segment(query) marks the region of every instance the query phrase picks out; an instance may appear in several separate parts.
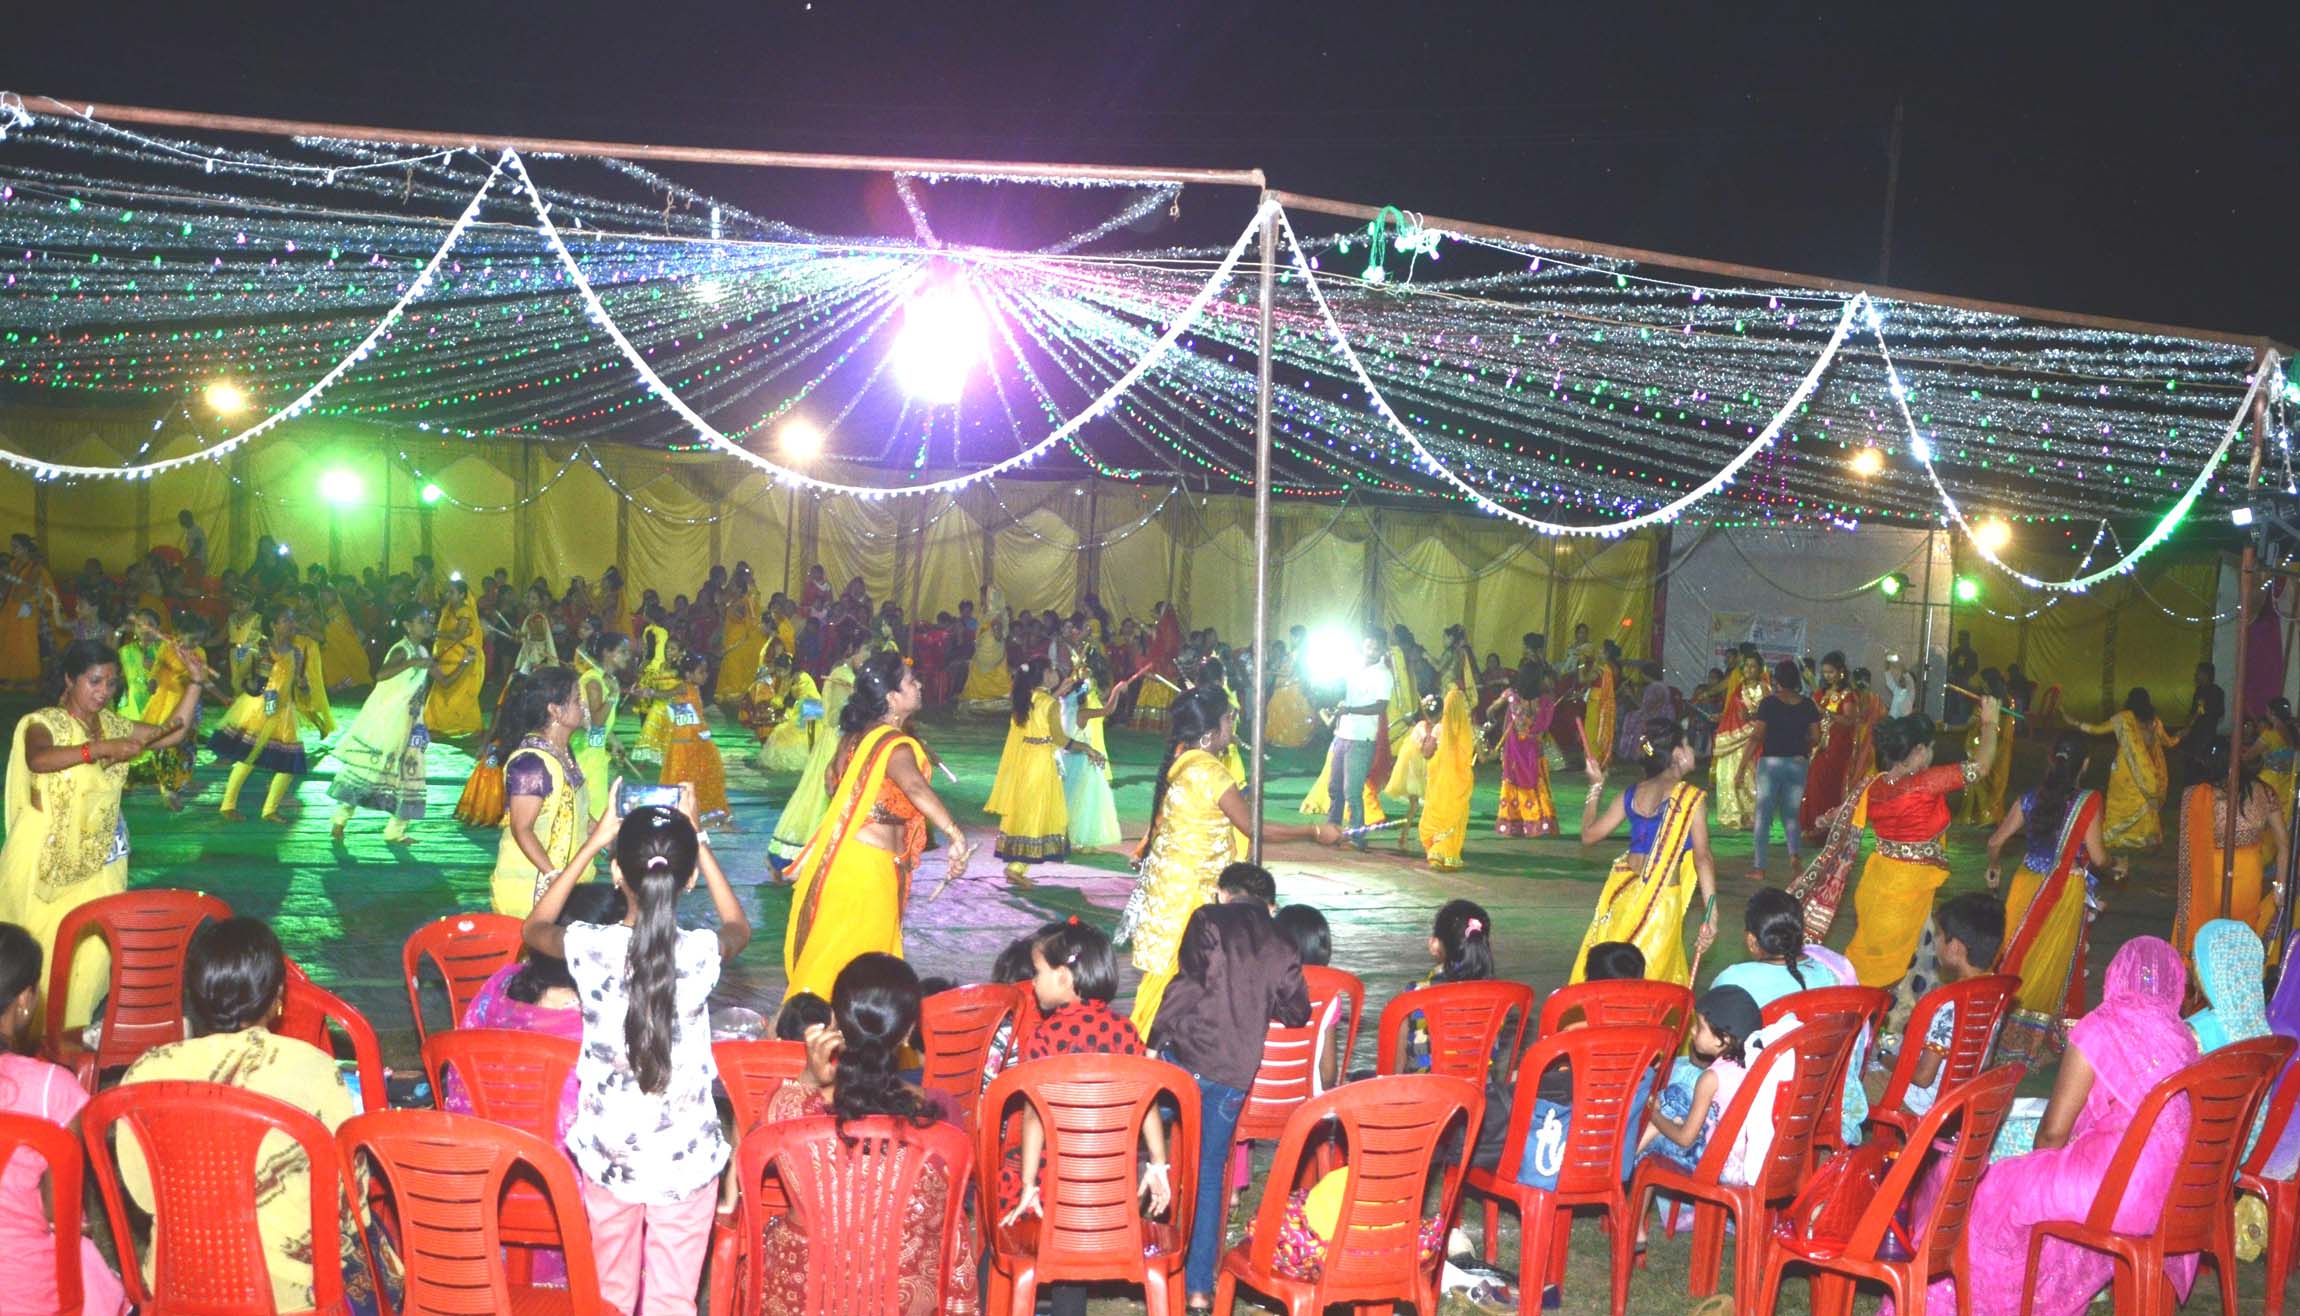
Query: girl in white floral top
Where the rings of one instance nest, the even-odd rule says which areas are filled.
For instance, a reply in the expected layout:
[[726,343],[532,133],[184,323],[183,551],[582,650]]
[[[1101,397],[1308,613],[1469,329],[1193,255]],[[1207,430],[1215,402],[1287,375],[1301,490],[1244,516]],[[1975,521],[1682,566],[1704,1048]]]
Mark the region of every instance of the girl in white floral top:
[[[575,1077],[581,1092],[566,1146],[579,1169],[598,1262],[601,1295],[617,1309],[638,1316],[692,1316],[721,1174],[730,1153],[712,1098],[715,1075],[707,1006],[723,960],[740,952],[752,936],[747,918],[694,821],[694,790],[682,785],[680,810],[609,807],[575,859],[553,877],[525,923],[524,940],[536,952],[564,959],[576,983],[584,1028]],[[629,911],[621,925],[555,924],[561,908],[601,851],[612,845],[614,881],[628,896]],[[721,925],[716,930],[679,928],[675,903],[700,872],[707,884]],[[637,1305],[643,1279],[645,1311]]]

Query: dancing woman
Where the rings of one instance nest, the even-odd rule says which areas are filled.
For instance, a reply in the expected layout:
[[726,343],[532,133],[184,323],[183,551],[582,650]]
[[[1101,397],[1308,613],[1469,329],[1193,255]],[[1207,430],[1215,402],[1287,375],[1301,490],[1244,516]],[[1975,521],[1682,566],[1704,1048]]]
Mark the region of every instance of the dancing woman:
[[2162,839],[2161,816],[2169,782],[2165,750],[2180,745],[2180,737],[2168,732],[2158,717],[2146,687],[2131,689],[2123,708],[2102,724],[2070,720],[2072,728],[2093,735],[2113,734],[2117,743],[2116,757],[2111,766],[2103,826],[2103,843],[2114,857],[2114,868],[2120,882],[2129,871],[2131,853],[2154,849]]
[[[1082,656],[1060,696],[1060,731],[1075,748],[1065,749],[1058,757],[1068,819],[1068,839],[1072,850],[1094,850],[1117,844],[1122,837],[1110,783],[1110,769],[1101,725],[1108,711],[1104,701],[1097,697],[1093,677]],[[1092,763],[1089,753],[1103,755],[1101,764]]]
[[[843,741],[837,729],[860,670],[872,655],[869,635],[858,627],[842,627],[838,633],[837,665],[828,672],[821,687],[822,728],[813,735],[812,746],[769,843],[770,866],[780,866],[797,857],[813,837],[829,805],[829,768]],[[787,870],[776,880],[789,881]]]
[[1817,838],[1823,830],[1822,819],[1842,803],[1853,775],[1865,775],[1867,765],[1852,758],[1856,737],[1857,699],[1851,685],[1845,655],[1840,651],[1831,651],[1819,659],[1817,687],[1811,696],[1821,717],[1795,826],[1799,834]]
[[1502,780],[1496,831],[1502,837],[1539,837],[1555,835],[1558,829],[1548,765],[1541,742],[1555,714],[1556,702],[1548,691],[1548,679],[1529,671],[1519,677],[1516,686],[1501,695],[1504,711],[1499,747],[1502,769]]
[[[2000,723],[1992,755],[1985,756],[1980,753],[1981,728],[1977,725],[1967,730],[1966,756],[1981,763],[1983,773],[1964,793],[1960,801],[1959,822],[1994,826],[2004,815],[2012,762],[2013,724],[2008,720]],[[2001,708],[2010,706],[2005,679],[1995,668],[1987,668],[1979,675],[1980,688],[1988,696],[1996,700]]]
[[227,820],[242,821],[238,806],[241,789],[259,766],[273,773],[261,815],[264,821],[286,823],[279,811],[295,778],[306,770],[309,759],[300,739],[299,695],[306,693],[305,653],[296,643],[294,615],[283,607],[270,617],[271,644],[251,658],[249,680],[209,738],[209,747],[218,758],[232,762],[219,812]]
[[[1003,763],[986,807],[1002,818],[994,852],[1004,861],[1007,880],[1018,886],[1030,885],[1028,869],[1031,864],[1062,860],[1068,853],[1068,811],[1057,762],[1057,751],[1084,753],[1088,763],[1098,771],[1108,760],[1088,744],[1060,732],[1060,704],[1048,688],[1054,677],[1050,663],[1036,657],[1016,666],[1013,676],[1010,739],[1019,732],[1019,745]],[[1211,687],[1219,698],[1228,699],[1219,687]]]
[[[193,673],[207,670],[200,655],[203,624],[197,616],[187,616],[181,635],[171,635],[162,628],[156,613],[139,609],[135,623],[157,647],[151,671],[150,690],[139,711],[140,720],[150,725],[171,726],[196,683]],[[181,810],[192,779],[194,736],[173,746],[153,751],[138,761],[131,778],[146,772],[160,789],[162,802],[171,811]],[[199,712],[196,697],[190,716],[196,729]]]
[[[1131,961],[1142,974],[1131,1016],[1137,1029],[1145,1029],[1155,1020],[1164,992],[1176,974],[1181,936],[1192,912],[1213,900],[1221,870],[1246,855],[1244,833],[1252,827],[1254,811],[1231,777],[1221,754],[1234,737],[1235,716],[1222,689],[1197,685],[1176,696],[1168,711],[1168,745],[1153,790],[1150,820],[1137,884],[1130,896],[1114,941],[1132,944]],[[1263,839],[1274,844],[1309,839],[1328,846],[1339,844],[1344,832],[1336,824],[1286,825],[1264,823]]]
[[1677,723],[1660,719],[1647,723],[1637,747],[1644,780],[1605,804],[1602,767],[1592,753],[1587,764],[1592,782],[1585,802],[1580,835],[1585,848],[1607,838],[1626,821],[1630,824],[1630,849],[1613,863],[1590,925],[1575,957],[1569,982],[1584,982],[1588,949],[1601,942],[1624,941],[1636,945],[1645,957],[1646,978],[1691,986],[1693,973],[1685,955],[1683,925],[1696,885],[1702,895],[1704,915],[1694,942],[1696,959],[1713,942],[1716,930],[1716,869],[1709,845],[1705,792],[1686,780],[1698,761]]
[[448,583],[440,610],[433,655],[438,669],[427,698],[424,720],[434,736],[450,739],[474,735],[483,728],[478,697],[485,678],[486,658],[480,621],[467,582],[456,578]]
[[902,918],[913,872],[925,848],[929,822],[946,837],[946,882],[964,871],[974,852],[927,778],[930,753],[907,726],[923,702],[923,690],[916,676],[896,653],[877,653],[860,664],[840,716],[829,771],[837,780],[819,827],[789,869],[795,881],[784,948],[784,966],[790,995],[805,992],[829,999],[841,970],[864,953],[902,955]]
[[422,720],[429,683],[436,666],[429,647],[436,623],[429,610],[413,603],[402,605],[398,619],[404,634],[386,654],[370,695],[333,751],[337,769],[328,794],[338,802],[332,824],[332,836],[340,842],[357,808],[376,809],[390,816],[382,834],[386,843],[405,843],[410,822],[424,817],[426,798],[425,762],[430,733]]
[[590,824],[595,824],[612,804],[608,790],[617,760],[628,761],[613,731],[622,693],[620,675],[631,659],[631,646],[628,637],[616,631],[603,631],[592,636],[577,654],[574,669],[584,717],[583,735],[574,752],[586,781],[592,783],[587,805]]
[[1712,782],[1719,826],[1733,831],[1750,827],[1755,809],[1754,763],[1762,729],[1755,716],[1770,688],[1762,657],[1752,644],[1743,646],[1724,682],[1722,709],[1712,747]]
[[[1951,820],[1946,796],[1976,781],[1995,750],[1999,710],[1994,698],[1983,698],[1974,715],[1981,725],[1980,758],[1952,766],[1932,767],[1934,726],[1930,718],[1916,715],[1884,722],[1877,734],[1878,773],[1855,799],[1842,806],[1837,825],[1849,829],[1854,851],[1863,825],[1874,831],[1877,841],[1853,896],[1859,925],[1845,952],[1863,986],[1890,988],[1901,981],[1919,944],[1932,907],[1934,893],[1948,875],[1943,841]],[[1820,871],[1840,849],[1838,827],[1833,827],[1830,845],[1790,890],[1808,902],[1808,931],[1813,930],[1815,901],[1826,901],[1830,918],[1843,884],[1815,889]],[[1840,871],[1850,871],[1848,855]]]
[[[54,964],[56,934],[66,915],[86,901],[126,891],[129,838],[120,805],[129,763],[148,751],[182,744],[196,725],[205,669],[192,654],[189,687],[172,721],[164,726],[132,720],[110,710],[120,682],[117,653],[98,641],[76,641],[59,657],[63,688],[56,704],[28,712],[15,723],[5,785],[5,844],[0,846],[0,922],[20,925],[41,943],[44,961]],[[99,938],[90,938],[73,951],[64,1020],[75,1027],[87,1021],[108,980],[109,959]]]
[[1475,747],[1470,715],[1470,691],[1458,678],[1449,682],[1436,732],[1436,745],[1429,759],[1419,837],[1429,867],[1445,873],[1460,870],[1474,786]]
[[1594,780],[1601,782],[1613,759],[1619,714],[1618,699],[1620,649],[1615,642],[1609,639],[1603,643],[1586,688],[1582,731],[1587,761],[1595,766]]
[[2013,836],[2026,832],[2029,843],[2006,900],[2006,940],[1996,970],[2022,979],[2001,1044],[2004,1054],[2037,1063],[2057,1051],[2057,1023],[2082,1013],[2089,926],[2088,896],[2093,885],[2092,871],[2108,864],[2101,829],[2102,801],[2098,793],[2077,788],[2089,765],[2086,738],[2068,731],[2053,743],[2040,785],[2013,803],[1988,842],[1987,884],[1992,891],[2000,886],[2000,851]]
[[[576,674],[566,667],[551,666],[518,677],[498,717],[498,738],[508,745],[504,768],[506,803],[496,862],[491,878],[492,911],[524,919],[552,876],[569,863],[594,825],[586,803],[586,776],[569,744],[586,719]],[[609,783],[602,779],[597,786],[602,795],[609,793]]]
[[[2180,814],[2180,871],[2172,943],[2192,962],[2197,927],[2222,914],[2224,870],[2227,874],[2227,916],[2248,925],[2256,934],[2269,935],[2286,888],[2278,869],[2287,850],[2283,817],[2271,790],[2260,781],[2256,761],[2241,761],[2233,804],[2228,790],[2230,741],[2223,735],[2213,737],[2198,760],[2200,780],[2185,791]],[[2231,808],[2235,811],[2233,864],[2225,851]]]

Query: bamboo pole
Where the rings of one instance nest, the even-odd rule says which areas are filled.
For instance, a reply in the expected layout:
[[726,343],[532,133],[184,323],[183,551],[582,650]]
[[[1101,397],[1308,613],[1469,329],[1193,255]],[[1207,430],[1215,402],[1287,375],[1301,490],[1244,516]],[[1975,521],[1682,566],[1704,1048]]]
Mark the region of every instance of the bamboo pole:
[[[2227,710],[2230,718],[2228,772],[2225,799],[2225,826],[2222,838],[2222,867],[2218,918],[2231,918],[2237,830],[2241,809],[2242,728],[2253,596],[2257,583],[2256,539],[2248,537],[2242,550],[2236,623],[2234,669]],[[2255,392],[2247,497],[2256,497],[2263,458],[2268,390],[2264,385]],[[2256,371],[2266,373],[2272,358],[2269,349],[2261,346],[2256,353]],[[2193,926],[2186,930],[2192,940],[2196,931]]]

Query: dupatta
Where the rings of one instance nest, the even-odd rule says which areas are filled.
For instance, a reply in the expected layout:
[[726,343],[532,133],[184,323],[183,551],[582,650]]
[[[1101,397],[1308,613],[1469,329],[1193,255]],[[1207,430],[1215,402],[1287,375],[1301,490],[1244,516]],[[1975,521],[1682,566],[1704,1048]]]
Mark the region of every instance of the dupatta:
[[[2084,835],[2102,810],[2102,797],[2094,791],[2079,791],[2067,809],[2056,846],[2056,863],[2030,902],[2017,929],[2000,954],[1996,970],[2001,973],[2020,977],[2026,956],[2065,893],[2069,882],[2079,879]],[[2082,1013],[2088,938],[2079,931],[2061,996],[2063,1016],[2074,1017]],[[2089,911],[2080,911],[2079,918],[2089,921]]]
[[[860,826],[868,824],[883,789],[895,751],[907,748],[924,768],[925,753],[918,739],[881,724],[870,729],[857,745],[835,791],[830,811],[790,867],[791,881],[807,886],[807,898],[796,912],[791,954],[794,959],[802,953],[819,911],[826,881],[849,838]],[[907,905],[911,872],[925,841],[923,819],[914,816],[906,821],[903,850],[895,855],[898,908]]]

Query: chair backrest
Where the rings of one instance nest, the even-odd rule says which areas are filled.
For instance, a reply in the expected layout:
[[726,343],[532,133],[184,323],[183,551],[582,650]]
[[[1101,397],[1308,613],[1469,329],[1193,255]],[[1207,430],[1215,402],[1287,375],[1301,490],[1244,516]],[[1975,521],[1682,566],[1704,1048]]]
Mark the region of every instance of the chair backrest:
[[[1866,1069],[1868,1047],[1873,1047],[1894,999],[1889,991],[1861,986],[1828,986],[1783,995],[1761,1007],[1759,1016],[1768,1027],[1793,1014],[1804,1024],[1826,1019],[1847,1020],[1854,1024],[1842,1054],[1830,1058],[1836,1068],[1826,1096],[1831,1111],[1842,1110],[1846,1085]],[[1823,1142],[1833,1143],[1838,1125],[1834,1120],[1817,1130]],[[1867,1047],[1860,1046],[1861,1029],[1868,1029]]]
[[1943,984],[1919,999],[1911,1010],[1894,1068],[1876,1108],[1884,1111],[1901,1110],[1934,1019],[1942,1009],[1953,1009],[1951,1042],[1933,1090],[1938,1098],[1981,1073],[1994,1047],[1999,1025],[2021,983],[2016,976],[1991,974]]
[[95,1062],[98,1071],[130,1063],[152,1047],[184,1039],[183,970],[188,942],[202,922],[232,917],[226,902],[196,891],[157,889],[124,892],[87,901],[67,913],[59,923],[49,968],[44,1036],[52,1049],[62,1037],[74,951],[81,936],[92,932],[105,942],[111,957],[109,986]]
[[[1521,1049],[1523,1036],[1536,1011],[1531,987],[1511,981],[1481,980],[1436,984],[1403,992],[1388,1003],[1381,1015],[1377,1045],[1377,1071],[1385,1075],[1399,1074],[1407,1054],[1403,1036],[1409,1019],[1419,1014],[1428,1033],[1429,1073],[1472,1079],[1483,1089],[1497,1048],[1512,1061]],[[1513,1015],[1515,1023],[1505,1040],[1504,1033]]]
[[[1112,1278],[1139,1281],[1146,1248],[1135,1153],[1145,1121],[1154,1118],[1161,1098],[1170,1099],[1182,1115],[1167,1137],[1176,1235],[1188,1238],[1195,1193],[1198,1088],[1188,1072],[1158,1059],[1105,1054],[1065,1054],[1003,1070],[985,1094],[978,1137],[977,1164],[996,1165],[1001,1157],[1004,1116],[1026,1105],[1037,1111],[1044,1134],[1044,1193],[1037,1237],[1036,1271],[1041,1280]],[[978,1219],[995,1221],[1000,1215],[995,1175],[984,1175]]]
[[[1520,1059],[1504,1148],[1527,1148],[1541,1074],[1561,1058],[1570,1065],[1572,1084],[1571,1109],[1555,1191],[1560,1194],[1591,1193],[1620,1187],[1624,1142],[1642,1133],[1644,1109],[1635,1099],[1640,1081],[1649,1073],[1659,1074],[1680,1045],[1674,1027],[1655,1022],[1616,1025],[1594,1022],[1585,1027],[1547,1034],[1530,1043]],[[1504,1178],[1515,1178],[1515,1164],[1503,1166]]]
[[470,1099],[473,1116],[523,1130],[553,1144],[558,1142],[557,1124],[562,1094],[581,1047],[576,1040],[520,1030],[471,1028],[433,1034],[423,1045],[422,1058],[435,1094],[444,1094],[446,1073],[452,1069]]
[[445,916],[421,927],[405,941],[402,957],[403,973],[411,1016],[419,1046],[429,1035],[422,1006],[421,969],[427,962],[444,981],[449,1003],[448,1029],[459,1027],[466,1009],[490,976],[517,958],[522,949],[522,919],[491,913],[466,913]]
[[2272,1086],[2262,1130],[2241,1167],[2245,1174],[2265,1178],[2268,1165],[2300,1105],[2300,1064],[2288,1062]]
[[2268,1084],[2295,1049],[2292,1039],[2266,1035],[2224,1046],[2160,1081],[2144,1098],[2117,1149],[2088,1214],[2086,1225],[2095,1231],[2112,1232],[2130,1180],[2149,1141],[2175,1101],[2185,1100],[2187,1129],[2180,1160],[2168,1188],[2156,1232],[2164,1254],[2195,1252],[2210,1248],[2216,1224],[2225,1221],[2238,1158]]
[[1019,1006],[1012,984],[978,984],[954,988],[924,998],[920,1005],[919,1028],[925,1046],[921,1084],[952,1095],[970,1119],[982,1093],[990,1049],[1000,1025],[1015,1018]]
[[0,1112],[0,1172],[9,1169],[20,1151],[45,1163],[50,1186],[49,1197],[54,1246],[50,1263],[33,1256],[17,1256],[10,1264],[11,1268],[53,1264],[59,1312],[78,1313],[83,1300],[80,1253],[83,1167],[86,1153],[78,1140],[65,1127],[33,1116]]
[[1438,1145],[1450,1129],[1474,1130],[1484,1109],[1484,1082],[1437,1074],[1382,1075],[1344,1085],[1308,1101],[1295,1110],[1284,1129],[1253,1225],[1250,1260],[1257,1269],[1270,1270],[1288,1205],[1289,1186],[1300,1180],[1303,1160],[1329,1120],[1339,1137],[1347,1173],[1336,1226],[1315,1298],[1315,1310],[1339,1302],[1411,1300],[1419,1289],[1413,1278],[1424,1269],[1418,1248],[1430,1175],[1443,1173],[1437,1211],[1450,1222],[1458,1205],[1463,1173],[1460,1161],[1439,1171]]
[[[768,1124],[746,1134],[738,1149],[745,1237],[760,1238],[767,1223],[750,1190],[771,1170],[782,1180],[793,1220],[807,1241],[802,1310],[813,1316],[874,1316],[904,1308],[898,1298],[906,1283],[901,1263],[910,1254],[903,1231],[913,1202],[924,1202],[938,1243],[930,1276],[937,1289],[931,1310],[947,1309],[945,1285],[959,1240],[973,1170],[971,1145],[965,1132],[941,1122],[922,1127],[882,1116],[848,1122],[843,1128],[828,1116]],[[754,1294],[767,1292],[765,1248],[751,1248],[747,1290]]]
[[1835,1012],[1804,1022],[1760,1051],[1719,1119],[1695,1172],[1702,1181],[1720,1182],[1757,1100],[1778,1066],[1791,1065],[1792,1073],[1778,1085],[1772,1110],[1773,1135],[1763,1164],[1745,1167],[1745,1180],[1767,1200],[1793,1195],[1807,1174],[1814,1135],[1824,1119],[1833,1128],[1838,1118],[1838,1106],[1831,1101],[1843,1074],[1860,1023],[1853,1015]]
[[1554,990],[1542,1003],[1536,1036],[1545,1038],[1555,1035],[1566,1025],[1577,1021],[1590,1025],[1657,1024],[1674,1030],[1681,1045],[1690,1028],[1695,998],[1689,988],[1670,982],[1646,979],[1596,980],[1572,984]]
[[330,1261],[340,1253],[344,1174],[340,1149],[326,1128],[313,1115],[261,1094],[222,1084],[170,1081],[121,1085],[100,1093],[83,1109],[82,1126],[115,1239],[133,1238],[114,1143],[115,1124],[137,1141],[148,1169],[152,1215],[149,1288],[133,1256],[122,1256],[121,1276],[135,1307],[200,1312],[272,1311],[273,1294],[266,1247],[257,1227],[257,1185],[265,1140],[274,1133],[291,1139],[306,1159],[309,1178],[314,1295],[319,1310],[336,1309],[343,1301],[343,1275]]
[[350,1044],[362,1110],[372,1112],[387,1108],[387,1084],[377,1034],[363,1015],[340,997],[309,980],[302,970],[291,963],[280,1017],[271,1030],[277,1035],[305,1042],[329,1055],[335,1055],[332,1031],[340,1028]]
[[516,1310],[501,1249],[500,1210],[507,1181],[539,1182],[561,1232],[567,1269],[566,1308],[571,1316],[595,1316],[608,1310],[600,1297],[582,1193],[567,1157],[554,1146],[523,1131],[478,1118],[435,1111],[406,1110],[363,1114],[345,1122],[336,1133],[347,1167],[374,1166],[375,1180],[388,1189],[396,1214],[395,1242],[404,1268],[405,1287],[400,1316],[486,1316]]
[[721,1082],[728,1095],[738,1137],[763,1121],[768,1100],[784,1081],[800,1076],[806,1069],[807,1055],[805,1043],[778,1039],[734,1040],[713,1042],[712,1051]]
[[1014,985],[1017,1004],[1017,1014],[1012,1033],[1012,1044],[1014,1055],[1019,1056],[1023,1046],[1029,1039],[1043,1019],[1043,1012],[1040,1008],[1032,981],[1025,980]]
[[1349,1063],[1364,1020],[1365,989],[1362,981],[1354,975],[1326,966],[1304,966],[1303,973],[1311,1000],[1313,1021],[1327,1017],[1327,1005],[1338,998],[1347,1001],[1347,1017],[1344,1034],[1338,1041],[1339,1049],[1338,1073],[1345,1077],[1349,1071]]
[[[1918,1123],[1907,1146],[1915,1150],[1933,1146],[1951,1121],[1959,1122],[1955,1143],[1943,1155],[1948,1158],[1930,1219],[1916,1222],[1918,1253],[1925,1258],[1928,1276],[1950,1271],[1967,1228],[1973,1196],[1989,1163],[1992,1146],[2026,1072],[2023,1065],[2013,1064],[1968,1079],[1952,1088],[1944,1082],[1939,1100]],[[1852,1244],[1869,1249],[1861,1255],[1873,1255],[1883,1246],[1892,1207],[1908,1195],[1927,1156],[1904,1152],[1883,1187],[1857,1227]]]

